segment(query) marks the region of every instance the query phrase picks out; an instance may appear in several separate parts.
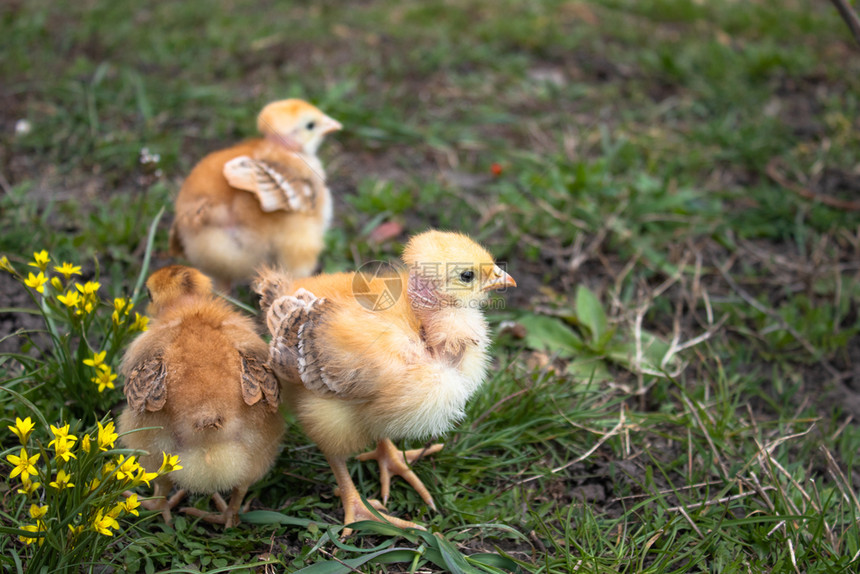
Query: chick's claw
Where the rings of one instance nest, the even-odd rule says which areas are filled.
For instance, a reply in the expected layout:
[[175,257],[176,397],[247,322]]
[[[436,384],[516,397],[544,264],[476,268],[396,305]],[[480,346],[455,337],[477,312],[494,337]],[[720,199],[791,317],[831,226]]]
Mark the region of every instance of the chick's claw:
[[231,495],[229,504],[225,502],[222,496],[218,492],[214,492],[211,498],[220,512],[214,513],[191,507],[183,507],[180,511],[186,514],[198,517],[208,522],[218,524],[223,524],[227,529],[240,524],[239,513],[241,504],[248,489],[245,485],[233,488]]
[[203,519],[204,521],[216,524],[223,524],[225,528],[230,528],[239,524],[238,513],[223,512],[221,513],[214,513],[191,507],[184,507],[179,510],[183,513]]
[[420,479],[411,469],[409,465],[423,457],[441,451],[444,446],[443,444],[435,444],[426,448],[401,451],[396,447],[390,439],[383,439],[378,442],[376,450],[358,455],[356,459],[362,461],[375,460],[379,463],[382,502],[387,504],[390,493],[390,484],[392,475],[398,475],[405,479],[416,491],[430,508],[437,510],[431,494]]
[[[340,494],[344,509],[344,524],[348,525],[352,523],[364,520],[368,520],[380,522],[388,522],[400,528],[414,528],[422,530],[426,530],[426,528],[416,523],[409,521],[397,518],[381,512],[385,507],[380,501],[372,499],[367,500],[371,507],[378,512],[382,519],[365,506],[357,490],[354,489],[345,495]],[[352,529],[347,527],[342,531],[342,535],[345,537],[352,535]]]

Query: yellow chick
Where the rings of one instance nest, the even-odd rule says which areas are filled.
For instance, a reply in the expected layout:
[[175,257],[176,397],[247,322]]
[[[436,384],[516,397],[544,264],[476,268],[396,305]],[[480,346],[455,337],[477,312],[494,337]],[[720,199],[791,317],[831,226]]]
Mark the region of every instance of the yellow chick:
[[[380,465],[382,503],[371,501],[378,510],[388,501],[391,475],[403,476],[430,507],[436,509],[431,494],[408,465],[422,455],[439,450],[443,445],[401,453],[390,439],[424,439],[442,434],[464,416],[465,403],[484,381],[488,362],[489,331],[480,307],[491,291],[517,285],[494,261],[489,253],[465,235],[431,231],[412,237],[402,254],[406,269],[386,274],[346,273],[321,275],[295,280],[274,270],[263,270],[255,283],[272,337],[269,363],[281,382],[304,430],[325,454],[335,476],[345,513],[344,524],[363,519],[376,520],[374,514],[365,508],[347,470],[347,458],[374,441],[377,449],[358,458],[362,460],[376,459]],[[383,514],[386,519],[401,527],[419,527],[414,523]]]
[[245,141],[230,148],[211,153],[196,165],[182,186],[176,201],[176,216],[170,232],[170,253],[175,256],[183,256],[200,270],[214,278],[219,289],[229,289],[231,281],[246,281],[252,279],[257,268],[264,264],[276,265],[299,277],[312,274],[324,245],[324,234],[332,218],[332,200],[325,182],[325,173],[316,153],[326,134],[342,129],[342,125],[305,101],[290,99],[267,104],[257,117],[258,130],[264,137]]
[[[154,497],[167,497],[174,483],[180,488],[171,498],[148,501],[147,508],[161,511],[166,522],[171,522],[171,511],[189,491],[211,494],[220,513],[210,513],[186,507],[182,511],[228,527],[238,523],[239,508],[249,487],[266,474],[273,464],[284,428],[283,418],[278,408],[280,392],[278,382],[267,365],[268,347],[256,332],[253,320],[236,312],[223,300],[212,295],[212,280],[193,268],[173,265],[152,273],[146,284],[151,300],[148,311],[153,320],[149,329],[136,338],[125,352],[121,369],[126,378],[124,389],[128,404],[119,419],[120,440],[125,447],[148,451],[139,461],[148,472],[155,472],[162,462],[162,452],[178,455],[182,468],[155,480]],[[225,503],[219,492],[232,490],[229,503]],[[129,432],[146,427],[162,427],[158,429]]]

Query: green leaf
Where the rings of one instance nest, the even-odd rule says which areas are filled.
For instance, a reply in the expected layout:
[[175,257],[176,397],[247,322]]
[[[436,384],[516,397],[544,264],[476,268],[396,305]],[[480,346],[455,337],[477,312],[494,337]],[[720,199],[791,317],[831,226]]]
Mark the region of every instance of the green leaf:
[[296,574],[340,574],[352,572],[356,568],[369,562],[374,563],[378,561],[382,563],[403,562],[411,561],[417,552],[412,549],[401,547],[395,547],[357,558],[347,559],[339,561],[332,560],[319,562],[296,571]]
[[576,297],[576,315],[579,323],[587,328],[590,334],[591,343],[597,345],[601,340],[607,331],[608,325],[606,314],[597,296],[585,286],[581,285],[577,288]]
[[[640,367],[655,371],[662,371],[661,363],[669,349],[670,345],[655,335],[646,331],[641,332],[641,346],[642,354]],[[606,355],[608,359],[630,370],[636,370],[636,343],[634,339],[623,343],[616,344],[607,349]]]
[[528,347],[537,350],[550,352],[564,357],[568,357],[585,348],[582,339],[577,335],[560,319],[541,315],[528,314],[519,318],[518,322],[526,328],[525,342]]
[[440,534],[436,533],[436,537],[438,541],[438,547],[446,566],[453,574],[472,574],[480,572],[468,563],[465,558],[454,545]]
[[491,567],[503,569],[516,572],[520,570],[519,566],[514,561],[510,559],[495,553],[476,553],[466,557],[467,561]]
[[614,378],[609,371],[606,362],[600,357],[593,356],[573,360],[568,363],[566,370],[570,374],[576,379],[582,381],[586,381],[601,382],[613,380]]
[[263,510],[255,510],[249,512],[240,514],[240,519],[244,522],[252,524],[280,524],[298,526],[306,528],[310,525],[318,522],[311,520],[298,518],[286,515],[279,512]]

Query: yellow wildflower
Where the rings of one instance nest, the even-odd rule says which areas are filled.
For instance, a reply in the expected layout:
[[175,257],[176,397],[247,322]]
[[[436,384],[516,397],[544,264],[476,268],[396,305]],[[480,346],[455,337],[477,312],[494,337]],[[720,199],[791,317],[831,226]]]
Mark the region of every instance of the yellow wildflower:
[[53,277],[50,279],[50,283],[54,289],[58,292],[62,292],[63,288],[63,287],[62,283],[58,277]]
[[107,462],[103,465],[102,470],[102,476],[105,477],[110,475],[116,468],[116,464],[112,462]]
[[141,316],[138,312],[135,312],[135,319],[133,323],[130,328],[131,331],[137,331],[144,332],[148,330],[148,324],[149,318],[145,316]]
[[[25,525],[21,526],[21,530],[37,533],[44,530],[43,524],[41,521],[36,524],[30,525]],[[29,545],[37,541],[41,546],[44,542],[44,537],[38,537],[18,536],[19,540],[24,543]]]
[[73,548],[75,544],[77,538],[84,529],[86,525],[82,525],[74,526],[68,523],[68,527],[70,531],[71,547]]
[[154,472],[147,472],[144,467],[138,465],[137,473],[132,484],[136,486],[144,483],[148,486],[150,486],[150,481],[158,477],[158,473]]
[[53,443],[55,449],[57,458],[61,458],[64,462],[68,462],[69,458],[77,458],[75,454],[71,451],[74,444],[74,440],[70,440],[77,437],[70,436],[66,437],[60,437],[51,442]]
[[76,307],[80,303],[81,299],[79,293],[76,291],[71,291],[71,290],[63,295],[58,295],[57,299],[67,307],[69,308]]
[[136,494],[132,494],[127,497],[124,503],[122,503],[124,511],[135,516],[139,516],[137,508],[141,506],[141,504],[138,500]]
[[179,459],[178,455],[170,455],[163,451],[163,461],[159,470],[157,474],[165,474],[174,471],[182,469],[183,467],[179,465]]
[[48,509],[48,505],[40,506],[36,504],[31,504],[29,511],[30,517],[34,519],[40,520],[46,516]]
[[21,444],[25,446],[35,425],[29,416],[22,420],[16,416],[16,421],[14,426],[7,426],[16,436],[17,435]]
[[65,262],[60,266],[55,266],[54,270],[64,276],[66,280],[70,279],[72,275],[81,275],[81,266],[74,266],[72,263]]
[[0,269],[1,269],[10,273],[15,273],[14,269],[11,265],[6,255],[3,255],[0,259]]
[[82,364],[96,368],[100,365],[102,365],[104,360],[106,356],[106,350],[101,352],[96,352],[91,359],[84,359]]
[[82,439],[81,444],[81,449],[86,453],[90,453],[91,447],[91,439],[89,435],[90,434],[85,434]]
[[44,293],[44,286],[48,280],[41,271],[36,277],[32,272],[28,274],[28,278],[24,281],[25,285],[36,290],[36,291],[40,293]]
[[101,422],[97,422],[98,430],[97,442],[100,450],[107,451],[108,449],[113,448],[118,435],[115,431],[114,421],[109,421],[106,425],[102,426]]
[[97,292],[100,287],[100,283],[90,281],[83,285],[79,283],[75,284],[76,289],[81,293],[82,297],[79,303],[79,311],[86,313],[91,313],[94,309],[99,300],[98,299]]
[[116,477],[121,480],[129,480],[133,479],[135,473],[140,465],[135,460],[135,456],[131,456],[127,458],[123,455],[119,455],[117,462],[118,469],[116,473]]
[[114,298],[114,310],[112,314],[112,319],[115,324],[120,324],[124,321],[124,317],[128,315],[132,307],[129,299],[123,298]]
[[94,302],[86,297],[80,299],[76,313],[79,315],[83,314],[85,315],[90,313],[94,310],[95,306]]
[[56,443],[58,439],[67,439],[73,443],[77,440],[77,436],[69,434],[70,423],[68,423],[61,427],[57,427],[51,424],[50,427],[51,431],[55,438],[49,442],[48,447],[52,446]]
[[97,292],[100,287],[100,283],[91,281],[89,281],[83,285],[76,283],[76,287],[83,295],[87,295],[94,296]]
[[34,465],[40,457],[39,452],[30,457],[29,458],[25,448],[21,448],[19,456],[8,454],[6,458],[14,467],[8,477],[13,478],[19,475],[37,475],[38,473]]
[[46,271],[47,266],[50,261],[50,258],[46,250],[42,250],[41,252],[34,252],[34,261],[27,264],[30,266],[37,268],[42,272]]
[[99,486],[101,484],[101,480],[97,479],[98,478],[93,478],[87,485],[89,491],[92,492],[96,490]]
[[21,474],[22,483],[21,488],[17,489],[17,493],[27,495],[25,496],[30,496],[41,486],[41,482],[35,482],[30,480],[29,474]]
[[105,388],[111,389],[115,388],[113,381],[117,378],[117,375],[112,373],[110,367],[102,365],[97,374],[96,377],[91,378],[91,381],[97,385],[98,385],[98,393],[104,392]]
[[72,476],[63,469],[60,469],[57,473],[56,480],[49,483],[49,487],[50,486],[58,490],[62,490],[66,488],[72,488],[76,485],[70,482]]
[[119,525],[115,518],[106,513],[100,509],[93,520],[93,527],[97,532],[106,536],[114,536],[110,529],[118,529]]

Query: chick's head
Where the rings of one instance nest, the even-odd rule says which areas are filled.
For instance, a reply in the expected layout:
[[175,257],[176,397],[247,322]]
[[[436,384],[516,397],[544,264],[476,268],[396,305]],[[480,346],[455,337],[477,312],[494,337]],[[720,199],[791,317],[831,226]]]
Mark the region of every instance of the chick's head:
[[172,265],[154,272],[145,283],[150,300],[147,312],[149,316],[156,316],[165,309],[183,301],[209,296],[212,289],[212,281],[204,274],[194,268],[178,265]]
[[342,129],[342,125],[332,118],[326,115],[314,106],[300,99],[287,99],[270,103],[264,107],[258,116],[257,122],[258,128],[261,134],[278,139],[290,147],[295,147],[308,155],[314,155],[326,134]]
[[425,305],[434,303],[462,307],[476,306],[486,300],[490,291],[516,286],[515,280],[496,264],[492,256],[482,247],[464,234],[431,230],[411,238],[404,249],[403,260],[410,272],[410,290],[422,300],[413,302]]

